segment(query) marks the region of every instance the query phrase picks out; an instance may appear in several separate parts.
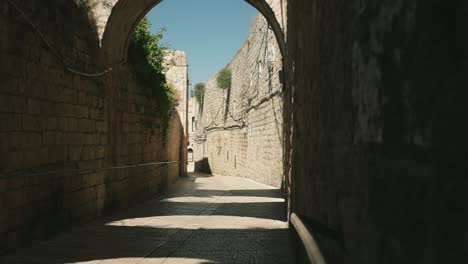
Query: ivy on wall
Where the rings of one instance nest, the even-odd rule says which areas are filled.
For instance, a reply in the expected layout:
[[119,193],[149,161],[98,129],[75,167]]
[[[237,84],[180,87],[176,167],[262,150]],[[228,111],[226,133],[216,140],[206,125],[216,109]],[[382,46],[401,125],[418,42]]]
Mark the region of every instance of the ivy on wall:
[[[136,76],[139,82],[144,89],[143,92],[147,98],[147,102],[144,106],[143,114],[149,115],[155,117],[161,118],[163,122],[163,129],[166,129],[169,121],[170,111],[177,105],[178,101],[174,88],[168,84],[165,77],[163,64],[164,58],[164,51],[168,48],[161,43],[164,30],[162,30],[153,35],[150,31],[150,24],[146,16],[137,26],[131,37],[129,47],[129,60]],[[146,125],[153,127],[150,123]]]

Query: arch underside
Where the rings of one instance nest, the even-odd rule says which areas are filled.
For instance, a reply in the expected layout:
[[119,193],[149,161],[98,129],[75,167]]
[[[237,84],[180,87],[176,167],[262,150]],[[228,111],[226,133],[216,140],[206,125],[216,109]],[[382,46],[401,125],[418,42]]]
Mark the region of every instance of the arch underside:
[[[105,5],[101,3],[99,13],[101,13],[100,25],[101,43],[103,51],[104,59],[103,63],[111,67],[125,62],[129,42],[129,38],[131,33],[139,22],[149,11],[163,0],[102,0],[108,4]],[[283,31],[275,13],[268,3],[264,0],[243,0],[255,8],[265,17],[274,33],[279,45],[281,53],[284,55],[285,47],[285,40]]]

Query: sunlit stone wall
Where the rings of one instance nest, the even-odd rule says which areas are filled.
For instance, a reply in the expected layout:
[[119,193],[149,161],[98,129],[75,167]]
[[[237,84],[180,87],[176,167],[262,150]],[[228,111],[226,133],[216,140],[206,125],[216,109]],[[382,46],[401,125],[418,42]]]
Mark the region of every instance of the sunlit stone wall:
[[281,57],[276,40],[265,19],[261,16],[257,16],[253,22],[250,34],[244,44],[227,66],[232,73],[232,81],[231,88],[224,90],[218,87],[217,82],[218,73],[209,79],[206,83],[203,105],[198,112],[194,148],[196,170],[210,172],[214,174],[247,177],[257,181],[278,187],[282,184],[283,175],[282,154],[282,86],[279,79],[278,73],[281,68]]

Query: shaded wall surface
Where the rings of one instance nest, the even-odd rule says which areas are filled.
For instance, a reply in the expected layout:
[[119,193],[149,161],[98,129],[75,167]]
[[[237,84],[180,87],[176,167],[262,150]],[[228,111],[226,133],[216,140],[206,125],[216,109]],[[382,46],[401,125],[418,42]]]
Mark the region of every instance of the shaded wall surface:
[[[49,49],[41,39],[14,8],[5,1],[0,2],[0,188],[0,253],[51,235],[73,224],[90,220],[103,213],[151,197],[179,174],[179,164],[149,166],[114,170],[101,170],[110,167],[137,164],[173,159],[180,160],[179,152],[167,152],[168,145],[178,145],[182,142],[180,121],[173,121],[168,129],[157,119],[145,114],[142,106],[147,102],[140,85],[136,80],[129,65],[116,66],[111,72],[99,77],[83,77],[66,70],[63,64],[86,73],[100,72],[104,69],[97,67],[99,54],[98,38],[93,21],[89,19],[87,10],[71,1],[15,1],[19,6],[49,41],[54,50]],[[162,136],[168,130],[176,136]],[[55,57],[54,52],[64,61]]]
[[466,263],[466,209],[468,132],[467,45],[467,1],[336,1],[290,0],[288,4],[288,88],[295,101],[287,100],[286,107],[292,108],[292,140],[290,204],[291,210],[302,215],[315,230],[329,263]]
[[254,20],[251,32],[244,44],[226,68],[230,70],[232,75],[231,87],[226,89],[220,88],[217,81],[219,73],[210,78],[205,84],[205,91],[202,104],[196,104],[195,109],[199,111],[196,120],[196,131],[193,137],[195,164],[197,170],[222,175],[245,177],[267,184],[280,187],[283,179],[282,154],[282,86],[279,81],[278,72],[281,68],[281,57],[276,40],[267,23],[263,17],[259,16]]
[[184,132],[183,121],[179,115],[178,116],[178,111],[172,111],[167,130],[167,134],[164,140],[164,146],[166,150],[166,159],[170,162],[174,162],[167,166],[167,179],[169,184],[174,183],[178,177],[183,177],[187,176],[187,164],[186,166],[187,159],[186,136]]

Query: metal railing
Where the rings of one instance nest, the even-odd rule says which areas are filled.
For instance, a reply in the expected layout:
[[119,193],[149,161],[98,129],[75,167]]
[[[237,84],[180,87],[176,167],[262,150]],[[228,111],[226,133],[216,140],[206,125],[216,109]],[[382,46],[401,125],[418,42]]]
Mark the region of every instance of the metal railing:
[[290,222],[293,226],[302,242],[308,258],[310,263],[315,264],[327,264],[326,263],[315,240],[312,235],[312,234],[302,220],[297,214],[293,213],[290,216]]
[[165,161],[146,163],[137,164],[131,165],[127,165],[108,167],[92,169],[86,168],[81,169],[77,168],[76,169],[58,170],[49,171],[32,173],[16,172],[18,173],[10,173],[9,176],[3,175],[3,177],[0,173],[0,178],[13,177],[25,177],[51,175],[55,174],[70,173],[78,173],[83,174],[94,173],[111,170],[123,169],[139,167],[142,167],[158,165],[167,165],[176,163],[180,163],[183,161]]

